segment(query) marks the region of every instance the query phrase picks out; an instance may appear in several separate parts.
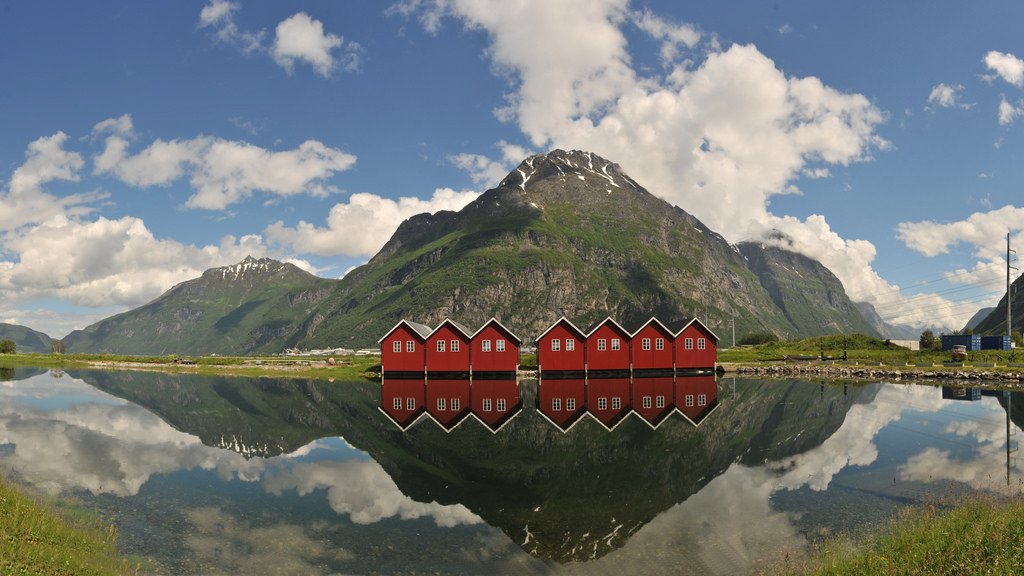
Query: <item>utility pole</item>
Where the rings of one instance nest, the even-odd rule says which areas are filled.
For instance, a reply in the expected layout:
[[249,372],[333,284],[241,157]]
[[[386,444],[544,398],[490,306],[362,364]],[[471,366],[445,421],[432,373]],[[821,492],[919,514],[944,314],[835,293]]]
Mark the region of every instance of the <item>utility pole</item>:
[[1011,342],[1010,346],[1013,347],[1012,336],[1011,291],[1011,269],[1014,269],[1010,264],[1011,252],[1015,253],[1015,251],[1010,249],[1010,233],[1008,230],[1007,235],[1007,249],[1006,262],[1007,266],[1006,287],[1007,310],[1006,323],[1006,333]]
[[735,316],[734,314],[730,321],[730,323],[732,331],[732,347],[736,347],[735,330]]

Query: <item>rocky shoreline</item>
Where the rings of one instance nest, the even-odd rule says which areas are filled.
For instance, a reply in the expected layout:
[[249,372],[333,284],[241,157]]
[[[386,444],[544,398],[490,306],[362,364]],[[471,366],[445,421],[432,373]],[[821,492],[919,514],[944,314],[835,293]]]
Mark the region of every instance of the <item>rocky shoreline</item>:
[[886,379],[895,381],[956,382],[964,385],[973,384],[1007,387],[1015,387],[1024,386],[1024,370],[1002,371],[988,368],[972,367],[942,368],[882,366],[858,365],[777,364],[763,365],[738,364],[733,365],[722,364],[725,372],[739,375],[776,377],[799,376],[804,377],[811,376],[840,379]]

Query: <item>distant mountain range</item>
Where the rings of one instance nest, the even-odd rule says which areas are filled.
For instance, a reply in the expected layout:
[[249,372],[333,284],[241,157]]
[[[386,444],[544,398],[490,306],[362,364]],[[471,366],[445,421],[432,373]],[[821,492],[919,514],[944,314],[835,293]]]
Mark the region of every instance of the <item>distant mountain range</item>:
[[336,281],[315,277],[287,263],[249,258],[236,265],[206,271],[200,278],[179,284],[149,304],[101,321],[64,339],[66,351],[141,354],[268,353],[290,348],[369,347],[402,317],[433,325],[450,316],[472,326],[495,316],[528,341],[563,314],[584,327],[612,315],[629,328],[656,316],[672,328],[697,315],[730,343],[732,321],[738,337],[751,332],[770,332],[785,338],[843,332],[882,335],[851,302],[839,280],[820,263],[796,253],[758,243],[731,244],[687,212],[652,195],[615,164],[588,152],[558,150],[526,159],[497,185],[460,211],[417,215],[402,223],[387,244],[369,262]]
[[52,338],[45,334],[24,326],[5,323],[0,323],[0,340],[12,340],[15,344],[18,352],[26,352],[47,353],[51,352],[51,346]]

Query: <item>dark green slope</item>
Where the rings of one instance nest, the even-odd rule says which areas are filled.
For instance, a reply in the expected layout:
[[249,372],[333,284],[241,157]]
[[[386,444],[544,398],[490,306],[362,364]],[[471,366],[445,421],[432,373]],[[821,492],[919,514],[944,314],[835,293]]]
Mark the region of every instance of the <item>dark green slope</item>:
[[[403,223],[388,244],[368,264],[348,274],[318,312],[324,318],[314,333],[298,342],[307,348],[331,345],[362,346],[374,342],[403,317],[435,325],[448,315],[474,327],[494,316],[529,341],[563,314],[583,326],[610,316],[631,327],[655,315],[674,328],[695,314],[723,333],[728,319],[736,319],[737,333],[768,331],[784,336],[819,334],[819,326],[858,326],[871,333],[856,309],[828,311],[822,320],[809,304],[791,319],[775,303],[737,249],[685,211],[651,195],[613,163],[588,153],[556,151],[527,159],[497,186],[461,211],[417,216]],[[843,289],[829,272],[829,289]]]
[[47,353],[51,352],[51,345],[52,339],[47,335],[27,327],[13,324],[4,323],[0,323],[0,340],[12,340],[16,345],[17,352],[26,352]]
[[[973,332],[977,334],[992,335],[1006,335],[1007,299],[1005,293],[995,308],[991,309],[989,313],[974,327]],[[1011,292],[1013,296],[1011,307],[1012,316],[1011,320],[1013,332],[1018,332],[1024,330],[1024,276],[1020,276],[1011,284]]]
[[882,336],[875,327],[867,322],[855,303],[851,301],[840,281],[822,264],[808,257],[776,247],[753,242],[745,242],[738,245],[739,250],[747,259],[749,268],[759,277],[760,282],[773,301],[801,336],[810,336],[856,332],[877,337]]
[[337,281],[319,278],[287,263],[249,257],[235,265],[207,270],[200,278],[181,283],[148,304],[136,309],[105,319],[82,330],[71,333],[64,340],[66,352],[104,352],[122,354],[231,354],[281,351],[287,339],[303,329],[302,321],[311,315],[312,308],[327,296]]

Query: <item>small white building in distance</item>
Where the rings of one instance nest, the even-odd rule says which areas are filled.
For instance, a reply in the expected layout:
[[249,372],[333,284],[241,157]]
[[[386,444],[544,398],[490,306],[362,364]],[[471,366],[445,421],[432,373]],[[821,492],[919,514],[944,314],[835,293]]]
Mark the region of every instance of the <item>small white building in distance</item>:
[[920,344],[918,340],[890,340],[891,343],[908,349],[912,351],[918,351],[920,348]]

